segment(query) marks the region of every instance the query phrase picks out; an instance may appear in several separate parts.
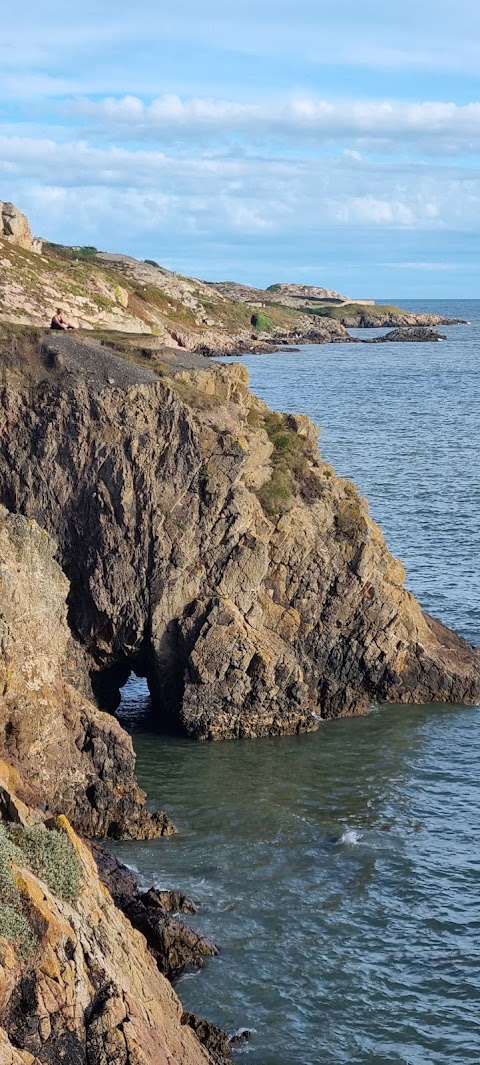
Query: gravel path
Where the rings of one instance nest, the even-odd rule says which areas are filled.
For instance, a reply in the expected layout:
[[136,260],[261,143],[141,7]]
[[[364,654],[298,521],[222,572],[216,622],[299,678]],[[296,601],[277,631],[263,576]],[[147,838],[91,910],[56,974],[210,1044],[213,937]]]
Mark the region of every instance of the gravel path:
[[[82,379],[88,386],[102,390],[109,387],[127,389],[136,385],[153,383],[166,373],[172,376],[184,369],[195,369],[211,367],[210,360],[183,349],[164,348],[151,337],[135,337],[130,334],[119,334],[102,343],[100,339],[71,332],[49,332],[41,339],[42,346],[50,362],[49,370],[62,380]],[[135,357],[151,362],[151,367],[135,361]],[[114,343],[118,343],[119,351],[115,352]]]

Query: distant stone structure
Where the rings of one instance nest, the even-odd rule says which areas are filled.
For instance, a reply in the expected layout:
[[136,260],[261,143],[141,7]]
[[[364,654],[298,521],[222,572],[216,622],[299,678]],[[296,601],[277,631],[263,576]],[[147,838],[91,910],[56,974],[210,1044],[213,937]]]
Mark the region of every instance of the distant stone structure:
[[42,249],[42,242],[32,236],[28,219],[16,206],[9,202],[0,201],[0,236],[8,240],[12,243],[26,250],[40,253]]

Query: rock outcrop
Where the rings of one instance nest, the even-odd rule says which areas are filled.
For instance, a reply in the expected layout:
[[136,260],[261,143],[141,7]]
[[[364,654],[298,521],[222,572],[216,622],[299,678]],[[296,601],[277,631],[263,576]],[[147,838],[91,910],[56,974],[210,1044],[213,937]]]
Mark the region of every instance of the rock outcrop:
[[[8,881],[17,886],[18,923],[0,923],[0,1060],[3,1065],[118,1065],[206,1065],[219,1059],[210,1056],[185,1020],[181,1003],[168,981],[161,974],[144,938],[116,906],[100,879],[91,854],[62,816],[55,826],[69,839],[73,857],[80,874],[81,891],[67,901],[27,866],[18,864],[18,858],[7,860]],[[0,762],[0,805],[2,830],[14,812],[16,823],[41,822],[42,812],[24,807],[11,785],[12,772]],[[27,950],[21,949],[18,930],[27,923],[33,934]],[[0,902],[0,919],[5,916],[3,896]]]
[[403,327],[390,331],[386,335],[374,338],[369,341],[363,341],[369,343],[399,342],[406,343],[415,343],[438,342],[447,340],[446,336],[440,333],[435,328],[429,327],[413,326],[411,327]]
[[29,222],[27,216],[22,213],[16,206],[9,202],[0,201],[0,236],[21,248],[38,253],[40,253],[42,246],[42,242],[32,236]]
[[131,742],[114,718],[100,711],[73,686],[80,658],[73,643],[67,623],[68,582],[54,557],[55,546],[48,535],[33,522],[0,507],[0,755],[22,772],[24,782],[20,789],[21,798],[41,804],[54,813],[66,813],[78,829],[85,835],[149,837],[175,830],[164,814],[151,815],[146,809],[144,795],[137,786],[134,775],[135,759]]
[[147,891],[141,889],[138,881],[133,872],[116,859],[114,854],[95,844],[91,844],[91,850],[96,861],[100,878],[109,891],[115,903],[128,918],[133,926],[143,934],[160,971],[171,981],[178,977],[186,967],[201,967],[205,958],[218,954],[217,948],[204,936],[194,931],[174,914],[196,914],[196,908],[192,901],[178,891],[161,891],[151,888]]
[[150,378],[138,384],[138,366],[97,349],[99,375],[90,386],[69,361],[69,338],[65,338],[61,365],[33,353],[24,359],[23,375],[6,368],[0,420],[0,497],[8,507],[38,521],[58,541],[60,561],[71,582],[69,619],[86,655],[97,692],[103,696],[125,681],[131,668],[147,677],[158,718],[200,738],[256,736],[314,729],[322,718],[365,711],[374,700],[421,702],[433,700],[473,702],[480,696],[479,653],[423,613],[413,596],[403,589],[404,567],[389,554],[380,529],[370,519],[367,505],[351,482],[337,477],[317,452],[315,428],[303,417],[275,415],[249,392],[247,373],[240,364],[180,369],[157,362],[150,350]]

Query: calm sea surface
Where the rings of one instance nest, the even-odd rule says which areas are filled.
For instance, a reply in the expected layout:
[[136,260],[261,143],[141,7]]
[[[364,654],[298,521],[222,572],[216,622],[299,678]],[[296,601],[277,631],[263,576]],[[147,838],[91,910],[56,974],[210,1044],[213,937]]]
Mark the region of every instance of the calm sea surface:
[[[140,780],[154,804],[166,808],[181,830],[176,838],[143,844],[120,843],[115,850],[151,884],[182,887],[199,904],[199,915],[190,921],[215,939],[222,952],[200,972],[184,974],[177,987],[185,1007],[208,1016],[231,1032],[249,1027],[252,1040],[235,1056],[251,1065],[480,1065],[480,708],[392,707],[364,718],[326,724],[314,735],[210,745],[159,737],[146,730],[141,718],[148,701],[142,682],[132,678],[124,691],[124,712],[133,730]],[[480,301],[408,302],[403,305],[469,319],[470,325],[446,328],[448,343],[424,345],[404,344],[306,346],[299,352],[246,358],[253,389],[275,408],[308,413],[322,428],[321,453],[368,496],[373,516],[382,524],[389,546],[406,564],[407,582],[424,607],[476,643],[480,642],[480,489],[479,466],[480,368]]]

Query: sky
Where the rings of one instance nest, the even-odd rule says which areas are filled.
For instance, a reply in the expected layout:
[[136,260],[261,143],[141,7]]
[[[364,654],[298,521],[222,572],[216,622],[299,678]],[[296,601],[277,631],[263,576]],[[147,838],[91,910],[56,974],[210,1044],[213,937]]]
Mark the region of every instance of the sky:
[[34,234],[67,244],[90,245],[154,260],[179,273],[215,280],[236,280],[262,286],[285,280],[326,286],[358,298],[407,298],[478,297],[480,293],[480,5],[477,0],[279,0],[107,0],[65,4],[55,0],[15,0],[2,15],[2,63],[0,71],[0,199],[12,201],[29,215]]

